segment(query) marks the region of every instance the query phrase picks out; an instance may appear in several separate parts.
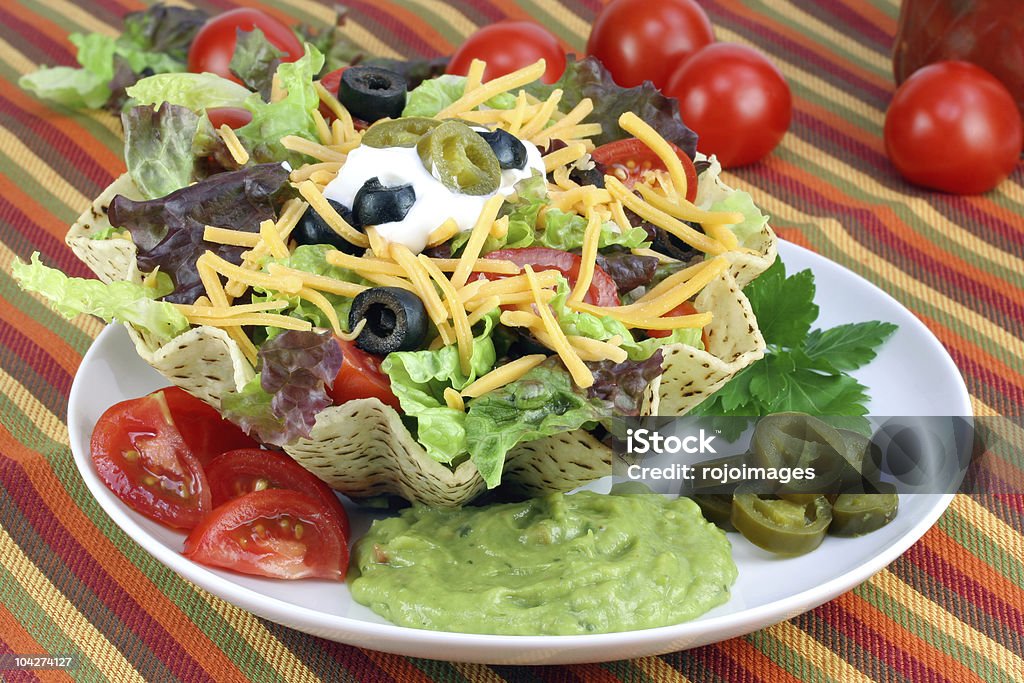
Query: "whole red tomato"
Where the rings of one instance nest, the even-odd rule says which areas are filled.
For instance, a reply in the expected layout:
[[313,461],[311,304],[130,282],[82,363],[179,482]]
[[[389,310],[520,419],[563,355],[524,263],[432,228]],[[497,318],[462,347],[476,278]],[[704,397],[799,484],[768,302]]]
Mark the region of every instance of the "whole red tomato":
[[915,72],[898,88],[886,113],[884,136],[888,157],[903,177],[915,184],[956,194],[975,194],[989,191],[1012,172],[1018,161],[1022,142],[1021,119],[1012,96],[998,80],[980,67],[966,62],[949,61],[929,65]]
[[694,0],[613,0],[601,10],[594,22],[586,47],[587,54],[598,58],[611,73],[617,84],[626,87],[637,86],[648,80],[661,89],[666,85],[673,69],[698,50],[714,41],[712,25],[706,14]]
[[543,58],[546,62],[546,69],[541,79],[546,83],[553,83],[561,77],[566,65],[565,53],[558,40],[551,32],[538,24],[528,21],[502,21],[481,28],[467,38],[466,42],[454,53],[447,68],[448,74],[467,75],[472,59],[481,59],[487,63],[483,80],[490,80],[528,66]]
[[268,41],[284,53],[282,60],[290,62],[298,60],[304,53],[302,44],[290,28],[265,12],[253,9],[240,8],[220,14],[208,20],[195,36],[188,53],[188,70],[194,73],[210,72],[240,83],[230,70],[229,65],[235,50],[237,36],[236,30],[249,31],[258,28],[264,33]]
[[788,129],[792,114],[792,100],[790,90],[781,73],[763,54],[752,48],[738,44],[716,43],[701,49],[675,71],[664,89],[665,95],[678,98],[681,119],[698,134],[698,149],[706,154],[715,154],[725,168],[736,167],[759,161],[776,147]]

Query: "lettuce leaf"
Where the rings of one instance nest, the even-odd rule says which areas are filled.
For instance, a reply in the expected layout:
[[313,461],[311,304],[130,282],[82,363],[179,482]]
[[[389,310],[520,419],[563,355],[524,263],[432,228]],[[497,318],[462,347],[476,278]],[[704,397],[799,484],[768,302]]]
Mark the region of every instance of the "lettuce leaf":
[[[447,74],[423,82],[418,86],[408,93],[405,107],[402,113],[404,117],[415,116],[432,117],[460,98],[465,90],[466,77]],[[493,109],[512,109],[515,105],[515,96],[511,93],[503,93],[486,101],[485,105]]]
[[[544,246],[565,251],[569,251],[582,248],[587,219],[577,214],[565,212],[558,209],[549,209],[545,214],[544,230],[538,231],[537,242]],[[648,235],[643,228],[635,227],[623,233],[614,222],[608,221],[601,226],[598,244],[600,250],[616,244],[629,249],[650,245]]]
[[[286,259],[273,259],[273,262],[289,268],[348,282],[373,286],[369,281],[346,269],[330,264],[327,260],[327,254],[337,250],[333,246],[321,244],[299,245]],[[330,328],[331,324],[326,315],[316,306],[297,296],[288,296],[276,291],[273,298],[280,300],[287,300],[291,306],[282,313],[313,323],[313,327]],[[323,295],[333,307],[343,329],[348,330],[348,315],[353,300],[348,297],[324,292]],[[257,300],[261,297],[257,292],[253,300]]]
[[483,328],[474,338],[470,374],[462,374],[457,346],[447,346],[437,350],[430,350],[390,353],[383,362],[382,369],[390,377],[392,390],[400,402],[404,414],[416,420],[416,437],[431,457],[446,463],[467,452],[465,421],[467,413],[449,408],[443,398],[444,389],[448,387],[461,390],[493,367],[496,359],[495,347],[491,337],[497,316],[496,312],[482,319]]
[[744,214],[744,222],[730,226],[730,230],[735,234],[741,245],[746,244],[750,239],[759,234],[764,226],[769,221],[769,217],[764,215],[755,204],[750,194],[741,190],[736,190],[731,194],[713,203],[710,210],[717,211],[738,212]]
[[203,238],[205,226],[210,225],[252,232],[258,231],[261,220],[276,220],[276,206],[290,190],[287,171],[279,163],[250,166],[238,171],[216,174],[202,181],[175,191],[164,197],[145,201],[133,201],[121,195],[115,197],[109,209],[111,225],[129,230],[138,250],[138,267],[146,273],[158,269],[171,276],[175,289],[165,299],[175,303],[192,303],[205,291],[194,264],[201,254],[209,250],[233,263],[240,263],[243,248],[206,242]]
[[264,100],[269,100],[272,86],[272,80],[284,54],[273,45],[259,28],[254,27],[252,31],[236,30],[236,46],[228,68],[250,89],[259,93]]
[[142,79],[127,89],[127,94],[139,104],[158,106],[166,102],[185,107],[197,112],[210,108],[225,107],[242,107],[253,93],[243,86],[239,84],[212,73],[169,73],[155,75]]
[[190,184],[193,179],[196,164],[193,149],[200,119],[193,111],[185,107],[164,103],[157,109],[145,106],[135,107],[121,114],[125,138],[125,159],[129,174],[145,198],[152,199],[165,196]]
[[84,313],[94,315],[108,322],[126,322],[146,331],[158,342],[168,342],[189,328],[188,320],[172,304],[156,300],[171,291],[168,278],[153,278],[154,287],[126,281],[105,283],[98,280],[69,277],[60,271],[43,265],[36,251],[27,264],[15,258],[12,268],[13,275],[23,290],[41,295],[48,300],[55,311],[68,318]]
[[588,122],[601,123],[603,132],[591,139],[598,145],[629,137],[618,125],[618,119],[625,111],[631,111],[655,128],[665,139],[677,145],[693,158],[695,153],[697,136],[680,118],[676,99],[663,96],[650,82],[631,88],[623,88],[615,83],[607,69],[594,56],[577,61],[571,58],[560,80],[550,85],[538,81],[526,89],[544,100],[556,89],[563,89],[563,96],[558,106],[566,112],[585,98],[590,98],[594,104],[594,110],[587,118]]
[[176,7],[168,7],[158,3],[142,11],[130,13],[125,18],[124,33],[116,38],[102,34],[72,34],[68,39],[78,48],[77,60],[81,68],[64,66],[44,67],[19,79],[19,85],[42,99],[47,99],[69,107],[95,109],[106,106],[112,110],[119,109],[124,100],[124,89],[145,74],[185,71],[187,51],[196,33],[206,20],[206,12]]
[[264,443],[280,446],[310,435],[317,413],[333,403],[327,392],[342,365],[342,351],[330,332],[286,330],[264,342],[259,349],[259,374],[245,386],[241,392],[226,395],[222,402],[222,414],[250,435]]

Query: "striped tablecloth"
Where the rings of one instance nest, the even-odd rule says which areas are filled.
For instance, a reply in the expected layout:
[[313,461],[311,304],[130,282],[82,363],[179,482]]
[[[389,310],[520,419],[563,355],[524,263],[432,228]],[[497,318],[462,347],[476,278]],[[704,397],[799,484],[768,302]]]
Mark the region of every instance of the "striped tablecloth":
[[[40,63],[72,64],[74,51],[66,34],[76,31],[116,32],[123,13],[143,6],[136,0],[2,0],[0,15],[0,492],[0,653],[75,653],[81,661],[73,672],[0,672],[9,681],[75,677],[85,680],[264,680],[533,681],[975,680],[1024,680],[1024,550],[1021,495],[989,500],[960,496],[932,530],[897,561],[861,586],[816,610],[751,635],[687,652],[594,665],[526,669],[453,664],[388,655],[324,641],[254,617],[191,585],[152,559],[113,525],[88,493],[71,460],[65,422],[69,388],[81,357],[102,326],[87,318],[66,322],[15,287],[9,274],[12,259],[39,250],[45,261],[79,276],[87,274],[63,243],[64,231],[82,209],[123,169],[117,121],[106,114],[75,115],[53,111],[15,87],[16,79]],[[752,192],[785,238],[801,243],[867,277],[914,311],[944,343],[966,378],[977,414],[1021,414],[1024,403],[1024,171],[983,197],[947,197],[912,189],[898,178],[884,156],[880,130],[892,87],[889,55],[898,7],[896,0],[702,0],[721,40],[752,43],[771,55],[788,79],[794,94],[794,124],[780,147],[767,161],[730,175],[730,182]],[[511,2],[507,0],[360,0],[350,2],[349,35],[378,55],[444,54],[478,25],[508,16],[536,18],[581,50],[599,0]],[[330,1],[266,0],[270,12],[305,21],[331,21]],[[214,12],[250,2],[208,0],[195,3]]]

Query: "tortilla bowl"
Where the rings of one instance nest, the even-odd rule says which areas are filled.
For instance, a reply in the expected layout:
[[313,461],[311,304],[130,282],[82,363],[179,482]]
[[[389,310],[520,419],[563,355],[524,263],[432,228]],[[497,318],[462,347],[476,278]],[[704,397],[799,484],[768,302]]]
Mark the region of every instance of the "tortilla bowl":
[[[356,500],[379,496],[397,496],[413,502],[439,506],[461,506],[487,490],[482,477],[469,459],[451,467],[428,456],[395,410],[373,398],[355,400],[326,408],[318,414],[310,436],[285,445],[284,451],[335,489]],[[775,258],[775,235],[767,226],[744,245],[744,252],[729,253],[730,268],[714,279],[694,300],[697,310],[713,312],[706,351],[679,344],[664,347],[664,374],[651,385],[643,404],[643,414],[680,415],[687,412],[764,354],[765,343],[741,286],[768,267]],[[126,326],[140,356],[171,382],[218,409],[225,395],[239,391],[256,374],[238,346],[221,328],[197,326],[161,345],[130,325]],[[526,496],[570,490],[611,472],[611,450],[588,432],[576,430],[517,445],[507,456],[501,485]],[[95,239],[93,235],[110,229],[107,210],[115,195],[140,196],[128,175],[123,175],[102,193],[71,228],[65,241],[102,281],[141,281],[134,243],[124,238]]]

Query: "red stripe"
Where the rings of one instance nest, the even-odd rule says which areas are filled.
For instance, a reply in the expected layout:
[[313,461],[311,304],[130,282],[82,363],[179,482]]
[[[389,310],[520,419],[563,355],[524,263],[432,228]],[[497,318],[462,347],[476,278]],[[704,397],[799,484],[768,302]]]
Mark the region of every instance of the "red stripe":
[[[862,44],[869,40],[872,44],[876,51],[887,52],[891,49],[893,35],[891,30],[886,30],[869,21],[863,16],[841,2],[835,2],[823,3],[818,0],[791,0],[793,4],[801,8],[805,12],[817,18],[827,25],[834,27],[842,27],[843,32],[848,35],[855,32],[856,36],[850,36]],[[860,5],[866,4],[861,0],[857,0]]]
[[0,3],[0,24],[4,29],[4,39],[14,45],[24,54],[31,57],[36,61],[58,65],[77,66],[76,49],[68,40],[64,30],[52,22],[14,3]]
[[363,21],[368,20],[381,30],[387,32],[386,36],[374,31],[377,36],[390,46],[403,54],[412,54],[427,57],[441,56],[441,51],[423,39],[407,26],[398,21],[394,16],[378,8],[376,3],[373,4],[359,0],[354,0],[347,5],[361,16]]

